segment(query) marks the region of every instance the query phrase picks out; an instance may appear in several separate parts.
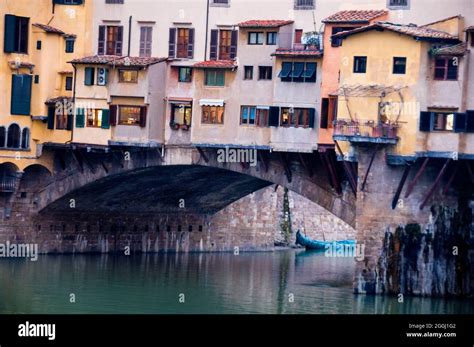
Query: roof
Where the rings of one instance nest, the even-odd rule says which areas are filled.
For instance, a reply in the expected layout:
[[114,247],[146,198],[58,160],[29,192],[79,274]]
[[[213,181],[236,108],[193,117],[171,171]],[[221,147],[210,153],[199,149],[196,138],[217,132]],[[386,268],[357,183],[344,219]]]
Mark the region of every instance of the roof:
[[53,33],[61,35],[64,35],[65,33],[65,32],[61,30],[48,25],[37,23],[32,24],[32,25],[39,28],[48,33]]
[[237,67],[236,61],[232,60],[210,60],[208,61],[204,61],[196,63],[192,66],[195,68],[206,68],[229,69],[233,69]]
[[462,56],[466,54],[468,50],[467,49],[466,44],[462,43],[458,44],[441,47],[437,49],[434,49],[432,53],[435,56]]
[[277,49],[273,54],[272,52],[272,56],[287,57],[320,57],[323,55],[322,51],[318,50],[305,50],[285,49]]
[[370,23],[371,21],[388,13],[386,10],[349,10],[345,11],[341,11],[334,14],[326,18],[321,22],[325,23]]
[[241,28],[277,28],[294,23],[294,21],[292,20],[247,20],[249,21],[242,22],[237,25]]
[[429,24],[422,25],[425,26],[429,26],[431,25],[440,23],[454,19],[460,19],[463,17],[460,15],[454,15],[456,16],[446,17],[448,18],[443,18],[443,19],[428,23]]
[[19,68],[23,68],[32,69],[36,66],[33,63],[21,61],[20,62],[14,61],[9,61],[10,68],[18,69]]
[[406,35],[421,39],[455,40],[459,41],[457,37],[445,32],[424,27],[420,27],[412,24],[408,25],[396,24],[388,22],[379,22],[351,30],[338,33],[332,36],[337,37],[345,38],[352,35],[357,33],[364,32],[377,29],[384,29]]
[[87,64],[108,65],[118,67],[124,66],[127,67],[147,67],[151,65],[159,63],[167,60],[167,58],[149,57],[135,57],[103,55],[95,55],[72,60],[70,63],[75,64]]
[[60,96],[59,97],[49,98],[46,100],[45,104],[55,104],[59,102],[60,103],[68,103],[72,102],[72,97]]

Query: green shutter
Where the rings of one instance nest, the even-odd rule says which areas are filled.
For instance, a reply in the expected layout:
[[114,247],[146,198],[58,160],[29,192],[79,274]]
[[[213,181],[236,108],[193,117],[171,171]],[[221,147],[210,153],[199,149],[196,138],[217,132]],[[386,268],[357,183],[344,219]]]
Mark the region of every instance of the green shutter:
[[51,130],[55,129],[54,128],[55,120],[55,107],[53,106],[49,106],[48,109],[47,127],[47,128]]
[[76,109],[76,128],[84,128],[85,122],[85,113],[84,109],[83,109],[79,108],[81,109]]
[[454,116],[454,130],[456,133],[465,132],[466,132],[467,126],[467,117],[466,113],[455,113]]
[[419,130],[423,132],[428,132],[432,130],[433,128],[433,126],[434,116],[432,112],[420,112],[420,117]]
[[15,36],[16,20],[16,16],[7,14],[5,15],[4,42],[4,52],[6,53],[10,53],[15,51]]
[[18,115],[30,115],[31,101],[32,75],[12,75],[11,105],[11,114]]
[[103,109],[102,112],[102,121],[101,128],[105,129],[109,129],[110,127],[110,113],[109,109]]
[[85,70],[85,79],[84,84],[88,86],[90,86],[94,85],[94,81],[95,69],[91,67],[86,67]]
[[72,112],[69,112],[67,116],[67,124],[66,128],[68,131],[72,131],[73,129],[73,124],[74,116]]
[[217,71],[216,74],[216,85],[219,86],[224,86],[225,84],[225,71],[221,70],[223,71]]

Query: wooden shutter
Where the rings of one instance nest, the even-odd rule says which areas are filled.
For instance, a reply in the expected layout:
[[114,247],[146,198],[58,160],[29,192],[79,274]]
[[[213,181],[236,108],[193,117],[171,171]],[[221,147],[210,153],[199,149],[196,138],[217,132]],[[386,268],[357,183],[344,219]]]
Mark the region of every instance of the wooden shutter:
[[11,103],[11,114],[20,115],[30,115],[31,101],[32,75],[12,75],[12,80]]
[[454,130],[456,133],[465,132],[466,132],[467,124],[467,115],[464,113],[455,113],[454,116]]
[[309,119],[308,124],[310,128],[314,128],[315,126],[315,113],[316,113],[314,108],[310,108],[309,111]]
[[238,30],[233,30],[231,33],[231,40],[230,53],[230,57],[231,59],[235,59],[237,55],[238,36]]
[[[470,110],[469,110],[467,111],[466,112],[466,132],[470,133],[474,133],[474,111]],[[473,36],[474,38],[474,35]]]
[[195,29],[191,28],[192,29],[189,29],[188,49],[188,57],[189,59],[193,59],[194,57],[194,47]]
[[117,40],[115,44],[115,53],[117,56],[121,56],[122,55],[123,43],[123,26],[118,26],[117,31]]
[[76,110],[76,128],[84,128],[85,122],[85,110],[81,108],[77,109]]
[[147,115],[147,108],[146,106],[142,106],[140,112],[140,127],[146,127]]
[[85,78],[84,83],[86,86],[90,86],[94,85],[95,68],[90,67],[86,67],[85,70]]
[[171,58],[175,58],[176,54],[176,28],[170,28],[169,31],[169,57]]
[[116,126],[117,124],[117,113],[118,109],[117,105],[111,105],[109,106],[110,116],[110,125],[112,126]]
[[323,98],[322,101],[321,109],[321,113],[320,128],[322,129],[326,129],[328,128],[329,110],[329,99],[327,98]]
[[67,116],[67,122],[66,129],[70,131],[73,130],[73,126],[74,116],[72,112],[72,110],[69,110]]
[[211,29],[210,46],[210,60],[217,60],[218,46],[218,36],[219,30],[215,29],[213,29],[212,31]]
[[433,126],[433,113],[429,112],[421,112],[420,115],[420,121],[419,130],[421,131],[428,132],[432,130]]
[[104,129],[109,129],[110,127],[110,114],[109,109],[103,109],[102,112],[102,119],[101,128]]
[[55,120],[55,106],[49,106],[48,109],[47,127],[47,128],[51,130],[55,129],[54,128]]
[[15,50],[15,36],[16,20],[16,16],[7,14],[5,15],[4,40],[4,52],[9,53],[14,52]]
[[99,25],[99,29],[98,48],[98,55],[104,55],[105,53],[105,44],[106,26],[102,25],[100,27]]
[[277,127],[279,126],[280,108],[278,107],[272,107],[274,106],[270,107],[269,116],[268,126],[273,126]]

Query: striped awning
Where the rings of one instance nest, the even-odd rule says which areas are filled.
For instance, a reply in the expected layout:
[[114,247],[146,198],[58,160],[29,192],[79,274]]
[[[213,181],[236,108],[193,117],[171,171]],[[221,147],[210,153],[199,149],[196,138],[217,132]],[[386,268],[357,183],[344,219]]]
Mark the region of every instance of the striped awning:
[[224,100],[216,99],[201,99],[200,102],[200,106],[224,106]]

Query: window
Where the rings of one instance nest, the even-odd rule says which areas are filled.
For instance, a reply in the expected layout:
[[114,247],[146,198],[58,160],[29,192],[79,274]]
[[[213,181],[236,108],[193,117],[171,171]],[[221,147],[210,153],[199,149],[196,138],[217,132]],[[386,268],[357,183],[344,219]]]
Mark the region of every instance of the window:
[[256,123],[256,107],[254,106],[242,106],[241,109],[241,119],[240,124],[245,125],[255,125]]
[[294,4],[295,9],[314,9],[314,1],[316,0],[295,0],[295,6]]
[[314,109],[306,108],[281,108],[281,117],[280,122],[281,126],[290,127],[302,127],[307,128],[309,127],[314,128]]
[[86,110],[87,118],[87,126],[90,127],[102,127],[103,115],[103,110],[99,109],[88,109]]
[[39,39],[36,43],[36,48],[37,50],[41,50],[42,48],[42,41],[40,40]]
[[54,0],[54,3],[57,4],[62,5],[60,4],[69,5],[82,5],[84,0]]
[[337,113],[337,107],[338,97],[331,96],[328,98],[323,98],[322,100],[321,115],[320,126],[322,129],[333,128],[333,122],[336,117]]
[[124,0],[106,0],[105,3],[108,4],[124,4]]
[[219,33],[220,33],[219,48],[219,59],[222,60],[227,60],[231,59],[230,49],[231,47],[231,37],[232,31],[230,30],[220,30]]
[[272,78],[272,67],[270,66],[259,66],[259,80],[271,80]]
[[210,59],[213,60],[219,59],[220,60],[227,60],[236,58],[237,54],[238,32],[237,30],[222,30],[212,29],[210,37]]
[[5,147],[6,135],[6,128],[4,126],[0,126],[0,148],[4,148]]
[[282,62],[282,69],[278,76],[282,82],[301,82],[312,83],[316,82],[316,71],[317,65],[316,63],[292,62]]
[[249,32],[248,35],[248,44],[251,45],[263,45],[264,41],[264,33],[262,32]]
[[12,124],[8,127],[7,136],[7,148],[19,148],[20,146],[20,127],[16,124]]
[[302,42],[302,38],[303,30],[301,29],[297,29],[295,30],[294,43],[297,44],[301,44]]
[[435,112],[434,115],[433,130],[442,131],[453,131],[454,129],[454,113],[447,113]]
[[394,57],[393,60],[393,74],[406,74],[406,68],[407,58],[403,57]]
[[140,44],[139,53],[140,57],[151,57],[152,49],[152,36],[153,28],[149,26],[145,26],[147,27],[141,27],[140,30]]
[[86,86],[90,86],[94,85],[95,75],[95,68],[91,67],[86,67],[85,70],[85,76],[84,83]]
[[74,51],[75,39],[70,37],[65,39],[65,52],[68,53],[73,53]]
[[177,46],[177,53],[176,57],[179,58],[188,58],[188,54],[189,34],[189,29],[179,28],[177,31],[178,35]]
[[228,6],[230,1],[231,0],[211,0],[210,5],[217,6]]
[[276,32],[267,32],[267,45],[276,45],[277,43],[278,33]]
[[28,128],[24,128],[22,131],[21,142],[21,148],[24,149],[28,149],[29,147],[30,132]]
[[122,83],[138,83],[138,70],[119,70],[119,82]]
[[409,7],[409,0],[387,0],[387,6],[391,9],[408,9]]
[[341,32],[352,30],[358,28],[357,26],[352,26],[350,27],[334,27],[332,28],[331,39],[331,46],[334,47],[338,47],[342,45],[342,38],[336,38],[332,36]]
[[21,53],[28,54],[28,45],[29,23],[29,18],[23,17],[19,17],[12,15],[5,15],[5,23],[4,46],[4,51],[7,53]]
[[143,115],[144,110],[143,112],[144,107],[136,106],[120,106],[119,109],[119,124],[122,125],[143,125],[144,121],[144,120],[141,119]]
[[186,67],[180,67],[178,72],[179,76],[178,81],[181,82],[191,82],[192,80],[192,68]]
[[31,75],[21,74],[12,75],[11,105],[11,114],[16,115],[30,115],[31,101],[32,77]]
[[62,107],[51,107],[55,110],[54,111],[56,118],[56,123],[55,121],[56,126],[56,129],[61,130],[67,129],[67,125],[68,119],[67,112],[64,112],[64,108]]
[[223,124],[224,122],[224,106],[202,106],[202,116],[201,123],[204,124]]
[[252,80],[253,78],[253,66],[244,66],[244,80]]
[[457,80],[458,74],[458,58],[436,58],[435,61],[435,68],[434,80]]
[[70,91],[72,90],[73,86],[73,77],[71,76],[66,76],[65,79],[65,90]]
[[169,57],[174,58],[180,58],[193,59],[194,55],[194,42],[195,30],[192,28],[169,28]]
[[225,84],[225,71],[223,70],[211,69],[205,71],[205,85],[208,86],[224,86]]
[[34,75],[34,82],[35,84],[39,84],[40,80],[40,76],[38,75]]
[[190,128],[191,124],[192,110],[192,106],[189,104],[174,104],[174,102],[171,106],[171,123],[174,125],[184,125]]
[[103,26],[99,26],[98,55],[115,55],[120,56],[122,55],[123,39],[123,26]]
[[264,127],[268,126],[269,122],[269,107],[258,107],[257,105],[257,117],[256,115],[257,120],[256,121],[258,126]]
[[356,73],[366,73],[367,65],[367,57],[363,56],[356,56],[354,57],[354,61],[353,72]]

